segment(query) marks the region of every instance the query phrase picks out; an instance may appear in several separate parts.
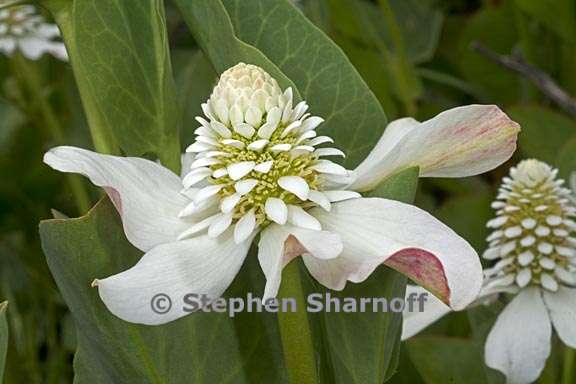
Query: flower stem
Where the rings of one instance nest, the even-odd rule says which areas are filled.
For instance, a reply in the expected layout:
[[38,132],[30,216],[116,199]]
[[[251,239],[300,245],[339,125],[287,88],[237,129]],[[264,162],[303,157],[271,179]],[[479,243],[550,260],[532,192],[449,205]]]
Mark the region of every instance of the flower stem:
[[575,350],[567,346],[565,348],[564,354],[563,375],[563,379],[562,384],[574,384],[574,362],[576,354],[576,350]]
[[[27,59],[17,52],[13,57],[14,69],[15,74],[21,79],[27,88],[34,106],[38,111],[41,116],[42,123],[38,126],[46,126],[54,141],[58,144],[64,144],[65,138],[63,130],[57,117],[52,107],[47,99],[43,94],[41,76],[36,67],[30,63]],[[91,207],[89,196],[82,181],[78,175],[65,175],[66,181],[75,200],[76,205],[80,213],[86,213]]]
[[282,282],[279,293],[279,298],[290,298],[296,300],[296,311],[292,312],[287,311],[283,313],[278,313],[278,319],[284,355],[285,363],[288,374],[288,382],[291,384],[314,384],[319,383],[311,330],[308,321],[306,309],[306,300],[301,281],[299,266],[296,261],[293,261],[284,268]]

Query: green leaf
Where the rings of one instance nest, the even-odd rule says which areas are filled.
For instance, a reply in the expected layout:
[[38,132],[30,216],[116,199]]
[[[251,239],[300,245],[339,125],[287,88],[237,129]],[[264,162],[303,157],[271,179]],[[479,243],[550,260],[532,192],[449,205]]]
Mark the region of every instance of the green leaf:
[[393,377],[390,383],[397,384],[423,384],[424,382],[421,377],[418,371],[410,359],[406,347],[406,343],[402,343],[401,346],[398,366],[398,370]]
[[320,30],[312,24],[286,0],[241,0],[200,0],[196,1],[176,0],[194,36],[219,73],[240,61],[260,65],[276,78],[283,87],[290,85],[290,78],[298,92],[311,106],[311,112],[326,119],[320,130],[333,138],[337,145],[347,153],[346,165],[351,166],[359,163],[368,153],[383,131],[386,124],[386,118],[377,100],[341,50]]
[[[395,372],[398,361],[402,313],[388,312],[371,312],[370,309],[363,313],[325,312],[310,316],[322,324],[323,333],[316,331],[316,343],[324,353],[320,357],[325,374],[324,382],[333,383],[381,384]],[[309,278],[309,283],[314,287],[309,289],[314,292],[329,293],[334,297],[343,298],[347,297],[354,298],[358,301],[362,298],[387,298],[388,302],[394,298],[404,298],[406,277],[382,265],[365,281],[358,284],[348,283],[345,289],[339,292],[329,291],[315,283]],[[410,203],[414,196],[417,183],[418,168],[410,168],[391,177],[381,184],[371,195]]]
[[[323,335],[316,329],[316,343],[324,353],[320,357],[321,363],[326,372],[322,383],[347,384],[381,384],[395,371],[398,355],[398,346],[400,342],[401,320],[401,313],[387,312],[372,312],[372,307],[368,304],[366,312],[345,313],[341,312],[323,312],[319,314],[310,314],[312,319],[321,323],[324,330]],[[359,284],[348,283],[345,289],[339,292],[329,291],[317,285],[313,292],[325,294],[329,293],[332,298],[352,298],[359,302],[361,298],[385,298],[389,301],[394,298],[403,298],[406,281],[404,276],[386,267],[380,267],[365,281]]]
[[[158,327],[139,326],[121,321],[107,311],[90,283],[96,277],[106,276],[124,270],[135,263],[141,254],[126,242],[116,212],[106,198],[86,216],[78,219],[52,220],[41,223],[40,230],[43,247],[51,271],[74,318],[78,332],[78,350],[75,361],[76,380],[80,383],[120,382],[135,383],[165,380],[172,382],[191,381],[197,383],[283,382],[285,374],[283,369],[275,316],[244,313],[232,320],[223,315],[197,313],[172,323]],[[318,340],[318,345],[325,345],[328,352],[321,363],[334,367],[329,375],[337,378],[323,381],[333,383],[381,383],[395,366],[401,314],[367,313],[348,314],[325,313],[317,315],[322,317],[326,331]],[[405,279],[402,275],[382,267],[363,284],[350,284],[344,291],[331,294],[346,297],[403,297]],[[238,297],[251,290],[257,296],[265,285],[253,253],[227,295]]]
[[353,40],[341,37],[336,39],[337,43],[346,53],[350,60],[374,93],[387,115],[391,120],[399,116],[399,112],[393,97],[395,84],[394,83],[391,72],[387,70],[387,64],[380,55],[376,52],[359,45]]
[[[503,303],[500,301],[496,301],[487,306],[477,306],[468,310],[466,313],[468,316],[470,326],[472,330],[472,339],[477,349],[481,351],[480,361],[484,362],[483,352],[485,343],[488,335],[497,319],[498,316],[504,307]],[[500,384],[504,383],[504,375],[500,372],[490,368],[484,364],[482,365],[487,382],[491,384]]]
[[[268,314],[242,313],[233,319],[222,313],[196,313],[165,325],[155,327],[130,324],[115,317],[107,310],[90,284],[94,278],[108,276],[122,271],[132,266],[140,256],[140,252],[131,246],[125,238],[118,215],[107,198],[85,216],[77,219],[43,221],[40,226],[42,244],[50,270],[73,316],[78,332],[78,348],[74,364],[77,383],[177,383],[185,382],[200,383],[224,383],[283,382],[285,374],[281,359],[275,317]],[[228,292],[232,296],[239,297],[249,291],[259,294],[264,285],[255,256],[250,258]],[[255,278],[260,280],[253,284],[259,288],[256,292],[250,285]]]
[[116,144],[128,155],[140,156],[151,153],[157,155],[166,166],[178,171],[180,164],[180,151],[177,132],[178,112],[167,41],[163,0],[144,1],[136,0],[89,0],[55,1],[44,1],[62,30],[96,149],[102,152],[114,152]]
[[[393,117],[398,115],[396,106],[392,96],[394,89],[394,80],[388,68],[388,64],[377,47],[371,40],[375,34],[372,30],[376,27],[366,23],[364,12],[358,12],[362,4],[355,0],[346,1],[338,0],[325,0],[305,3],[308,17],[314,17],[313,21],[317,26],[325,19],[325,31],[332,31],[331,36],[338,45],[342,49],[374,93],[385,110],[387,115]],[[378,12],[375,5],[370,4],[371,8]]]
[[407,344],[407,348],[411,359],[426,384],[462,383],[473,384],[486,384],[490,383],[487,379],[483,369],[483,364],[482,349],[471,340],[432,336],[423,336],[412,339]]
[[3,380],[4,370],[6,358],[7,349],[8,345],[8,331],[9,333],[6,317],[6,309],[9,302],[2,302],[0,305],[0,382],[4,381]]
[[569,42],[576,42],[576,3],[572,0],[515,0],[515,3],[518,8],[530,15],[559,36]]
[[573,172],[576,172],[576,134],[575,136],[562,146],[558,154],[557,160],[555,162],[559,168],[559,173],[562,178],[568,180]]
[[489,234],[488,228],[486,228],[486,222],[492,218],[494,214],[490,206],[495,197],[482,191],[478,191],[473,195],[457,196],[446,201],[434,214],[439,219],[468,241],[478,251],[486,248],[486,238]]
[[420,1],[405,0],[380,2],[380,6],[363,0],[329,0],[331,25],[336,42],[342,47],[373,90],[389,115],[396,116],[396,107],[391,103],[387,93],[394,94],[402,104],[407,114],[415,114],[416,101],[422,96],[422,85],[416,73],[414,64],[429,60],[434,54],[440,33],[442,22],[442,14],[434,9],[431,2],[426,0]]
[[[443,13],[434,7],[434,2],[430,0],[390,0],[389,4],[399,25],[400,32],[404,41],[407,55],[410,61],[416,64],[430,60],[434,54],[438,43],[443,22]],[[330,11],[333,27],[354,40],[362,39],[362,44],[368,45],[369,49],[377,50],[379,45],[383,44],[390,50],[394,51],[394,45],[389,27],[383,20],[382,12],[376,4],[362,0],[329,0]],[[363,21],[359,24],[353,20]],[[368,34],[368,29],[374,32]],[[363,46],[358,44],[359,48]]]
[[390,4],[398,21],[405,42],[406,52],[410,60],[415,63],[421,63],[430,60],[433,56],[437,46],[443,22],[443,14],[439,10],[435,8],[433,0],[390,0]]
[[[441,12],[435,8],[433,1],[427,0],[383,0],[388,3],[398,26],[398,32],[400,33],[408,60],[415,64],[426,62],[431,59],[434,54],[440,35],[443,20],[443,16]],[[382,19],[383,15],[382,4],[379,9],[368,2],[360,1],[356,0],[359,6],[364,7],[370,22],[377,31],[379,37],[392,53],[399,48],[395,46],[393,27],[389,25]]]
[[368,193],[368,196],[386,198],[392,199],[407,203],[412,203],[415,197],[418,181],[419,171],[419,167],[412,167],[395,174],[389,177],[377,186],[375,189]]
[[198,123],[195,121],[195,117],[202,114],[201,105],[206,99],[206,95],[210,94],[216,82],[216,74],[204,54],[199,50],[194,51],[184,50],[174,51],[173,60],[178,99],[182,113],[182,119],[181,142],[187,144],[192,143],[195,135],[194,130]]
[[563,146],[572,139],[576,137],[576,123],[571,119],[560,113],[554,111],[548,108],[534,105],[529,105],[525,106],[516,106],[508,109],[509,116],[521,125],[522,130],[519,136],[519,141],[520,151],[527,157],[535,158],[539,160],[547,162],[554,166],[558,166],[557,161],[558,154]]
[[504,2],[496,7],[488,7],[472,16],[466,21],[465,28],[459,33],[460,39],[457,54],[457,60],[460,71],[466,80],[474,87],[479,89],[486,94],[492,102],[503,103],[516,101],[520,94],[520,78],[514,73],[501,67],[478,53],[471,50],[469,45],[474,41],[479,41],[498,53],[509,54],[517,42],[516,29],[511,27],[511,22],[514,18],[512,11]]
[[285,88],[290,86],[297,90],[292,81],[270,60],[264,54],[254,47],[240,40],[237,36],[229,16],[221,1],[222,0],[175,0],[187,24],[198,43],[216,71],[220,73],[240,62],[245,62],[257,65],[263,68],[278,81],[281,87]]

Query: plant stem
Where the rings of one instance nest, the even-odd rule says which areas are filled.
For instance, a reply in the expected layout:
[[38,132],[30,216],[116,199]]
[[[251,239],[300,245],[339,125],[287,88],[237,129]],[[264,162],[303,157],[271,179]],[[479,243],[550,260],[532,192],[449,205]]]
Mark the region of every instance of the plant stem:
[[[41,115],[43,124],[39,124],[39,126],[45,125],[53,139],[58,144],[64,144],[65,138],[61,125],[53,109],[47,99],[43,94],[41,76],[37,70],[36,66],[32,65],[28,60],[19,53],[17,53],[13,56],[14,70],[24,83],[28,90],[33,103]],[[79,176],[67,174],[65,178],[74,198],[80,214],[87,212],[91,206],[89,196],[82,181]]]
[[567,346],[566,345],[564,353],[564,359],[562,381],[563,384],[574,384],[574,362],[576,354],[576,350],[575,350]]
[[285,362],[288,374],[288,382],[291,384],[315,384],[319,383],[311,331],[308,321],[306,309],[306,300],[304,292],[302,288],[299,266],[296,261],[293,261],[284,268],[282,283],[278,296],[280,299],[285,298],[296,299],[296,312],[278,312],[278,319]]

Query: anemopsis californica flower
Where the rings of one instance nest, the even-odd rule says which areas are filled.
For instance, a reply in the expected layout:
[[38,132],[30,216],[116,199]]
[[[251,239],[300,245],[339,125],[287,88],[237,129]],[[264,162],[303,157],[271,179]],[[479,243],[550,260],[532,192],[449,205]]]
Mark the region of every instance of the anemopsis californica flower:
[[68,60],[66,49],[63,43],[59,41],[60,35],[59,29],[56,25],[46,22],[43,16],[39,15],[33,6],[10,6],[0,10],[0,51],[6,55],[11,56],[17,51],[21,52],[26,58],[33,60],[39,59],[43,54],[47,53],[61,60],[66,61]]
[[[557,179],[557,170],[542,162],[535,160],[525,160],[510,170],[510,177],[504,178],[497,200],[492,205],[497,211],[497,216],[486,225],[494,230],[487,239],[489,246],[483,257],[495,261],[494,266],[485,270],[484,284],[479,297],[473,305],[489,302],[501,293],[508,293],[516,295],[499,316],[486,340],[485,359],[487,365],[504,373],[508,383],[523,384],[534,382],[539,376],[550,353],[552,325],[565,345],[576,348],[576,239],[575,235],[576,223],[572,220],[576,215],[576,207],[570,190],[562,186],[564,181]],[[410,337],[450,311],[449,307],[433,298],[423,313],[406,313],[402,338]],[[423,293],[423,288],[409,286],[408,293]]]
[[127,271],[96,281],[100,296],[111,312],[127,321],[146,324],[161,324],[187,315],[180,307],[164,315],[155,314],[149,307],[150,298],[160,292],[176,298],[189,293],[218,297],[224,292],[238,272],[254,239],[259,235],[259,262],[266,277],[265,298],[275,297],[279,288],[283,266],[300,255],[311,275],[328,288],[342,290],[347,281],[363,282],[382,262],[402,272],[433,292],[454,309],[461,309],[476,298],[482,282],[481,266],[477,255],[468,243],[426,212],[414,206],[381,198],[362,198],[358,192],[368,191],[390,175],[411,166],[420,166],[421,176],[465,177],[490,170],[510,157],[514,150],[519,127],[495,106],[472,105],[449,110],[422,124],[410,118],[392,122],[369,156],[352,172],[325,158],[344,155],[339,149],[320,146],[333,140],[318,134],[316,130],[323,120],[307,113],[308,105],[304,102],[293,105],[292,89],[281,90],[275,79],[259,67],[240,63],[222,74],[209,100],[202,105],[205,117],[198,117],[197,140],[186,150],[196,156],[182,179],[157,163],[143,159],[108,156],[73,147],[57,147],[46,153],[44,161],[56,170],[83,174],[107,191],[121,215],[126,235],[130,242],[146,253],[136,265]]
[[576,171],[574,172],[572,172],[570,176],[570,187],[572,191],[572,195],[571,197],[572,199],[575,203],[576,205]]

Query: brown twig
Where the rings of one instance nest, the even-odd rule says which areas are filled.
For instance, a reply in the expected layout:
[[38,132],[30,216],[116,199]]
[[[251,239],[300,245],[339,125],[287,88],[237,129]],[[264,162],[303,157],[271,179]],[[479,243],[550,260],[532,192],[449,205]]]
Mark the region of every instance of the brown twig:
[[515,54],[511,55],[502,55],[493,51],[478,41],[473,41],[470,46],[471,49],[503,67],[518,73],[534,84],[540,91],[557,104],[564,110],[572,116],[576,117],[576,100],[571,96],[555,82],[549,74],[534,66],[528,63],[520,56]]

